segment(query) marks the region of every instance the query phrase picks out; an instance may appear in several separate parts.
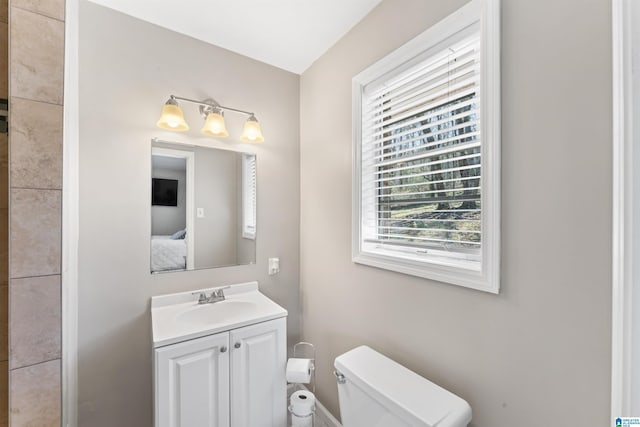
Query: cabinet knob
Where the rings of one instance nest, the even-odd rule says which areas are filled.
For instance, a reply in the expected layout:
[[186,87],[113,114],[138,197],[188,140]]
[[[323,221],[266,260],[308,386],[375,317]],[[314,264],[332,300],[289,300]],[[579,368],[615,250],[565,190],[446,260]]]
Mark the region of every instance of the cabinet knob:
[[227,351],[227,347],[226,346],[222,346],[220,349],[220,353],[225,353]]
[[237,342],[234,344],[234,349],[235,347],[237,349],[241,347],[241,343],[239,342]]

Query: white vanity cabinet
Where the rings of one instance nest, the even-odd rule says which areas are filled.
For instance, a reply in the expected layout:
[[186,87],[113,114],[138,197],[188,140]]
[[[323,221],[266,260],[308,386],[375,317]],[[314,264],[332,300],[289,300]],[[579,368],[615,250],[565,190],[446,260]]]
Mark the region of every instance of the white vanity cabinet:
[[286,317],[274,319],[154,349],[155,391],[155,427],[286,427],[286,382],[285,377],[286,355]]
[[286,427],[287,414],[286,409],[286,320],[282,318],[275,320],[257,324],[230,331],[231,355],[231,369],[232,379],[230,384],[231,390],[231,427]]
[[188,426],[229,427],[229,384],[230,376],[229,353],[229,332],[223,332],[218,334],[175,344],[154,350],[155,380],[155,427],[184,427]]

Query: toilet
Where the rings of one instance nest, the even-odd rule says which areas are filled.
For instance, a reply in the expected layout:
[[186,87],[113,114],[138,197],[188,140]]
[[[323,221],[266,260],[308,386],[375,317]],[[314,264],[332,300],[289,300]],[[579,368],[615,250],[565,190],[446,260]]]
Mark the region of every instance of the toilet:
[[383,355],[366,346],[360,346],[337,357],[334,362],[335,374],[337,378],[340,410],[343,427],[466,427],[471,419],[471,408],[466,401],[413,372]]

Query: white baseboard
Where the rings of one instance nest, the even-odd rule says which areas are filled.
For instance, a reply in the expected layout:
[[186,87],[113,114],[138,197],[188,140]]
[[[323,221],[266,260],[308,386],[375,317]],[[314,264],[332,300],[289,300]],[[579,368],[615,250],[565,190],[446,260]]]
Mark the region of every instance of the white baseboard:
[[323,404],[316,399],[316,417],[322,421],[328,427],[342,427],[338,420],[322,405]]

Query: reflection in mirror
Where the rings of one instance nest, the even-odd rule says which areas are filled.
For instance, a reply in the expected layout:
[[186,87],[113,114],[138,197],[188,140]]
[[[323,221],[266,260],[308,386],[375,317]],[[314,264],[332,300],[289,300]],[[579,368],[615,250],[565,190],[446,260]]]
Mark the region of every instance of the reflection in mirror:
[[151,273],[170,272],[248,264],[255,263],[256,239],[256,155],[206,147],[164,142],[154,140],[152,144],[151,209]]

